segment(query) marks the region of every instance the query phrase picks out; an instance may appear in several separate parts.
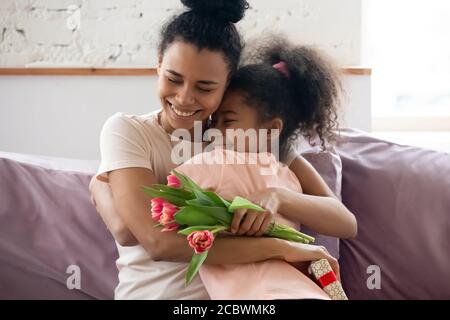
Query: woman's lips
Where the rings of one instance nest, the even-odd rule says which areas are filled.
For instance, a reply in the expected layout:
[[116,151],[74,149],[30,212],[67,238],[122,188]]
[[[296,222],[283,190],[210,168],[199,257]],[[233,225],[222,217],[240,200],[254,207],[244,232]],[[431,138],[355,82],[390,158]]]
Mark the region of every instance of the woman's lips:
[[185,119],[188,119],[196,115],[200,110],[193,111],[187,112],[188,111],[183,111],[177,108],[172,104],[168,101],[167,102],[170,108],[177,117]]

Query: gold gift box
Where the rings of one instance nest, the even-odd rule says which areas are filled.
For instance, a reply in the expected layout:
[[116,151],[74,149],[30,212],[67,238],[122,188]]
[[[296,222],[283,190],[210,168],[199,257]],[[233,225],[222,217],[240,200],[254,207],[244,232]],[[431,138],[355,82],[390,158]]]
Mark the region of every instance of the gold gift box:
[[[349,300],[341,284],[338,280],[333,281],[331,280],[336,278],[336,277],[327,259],[322,259],[311,263],[310,270],[313,275],[318,282],[322,284],[325,277],[326,285],[322,288],[328,295],[332,300]],[[329,273],[332,272],[332,274]]]

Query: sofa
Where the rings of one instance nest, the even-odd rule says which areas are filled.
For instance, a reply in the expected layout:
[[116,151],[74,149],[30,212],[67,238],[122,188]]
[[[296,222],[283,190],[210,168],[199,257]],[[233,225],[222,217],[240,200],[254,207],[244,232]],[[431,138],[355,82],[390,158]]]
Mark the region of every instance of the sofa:
[[[333,163],[324,171],[322,166],[326,158],[317,154],[304,156],[326,177],[327,182],[358,219],[358,234],[356,238],[347,240],[319,237],[339,257],[343,285],[350,299],[450,299],[450,282],[448,275],[450,268],[450,154],[395,143],[378,139],[365,132],[345,128],[338,139],[335,149],[339,164]],[[98,165],[98,161],[56,158],[6,152],[0,152],[0,299],[112,299],[118,279],[115,263],[117,252],[114,241],[92,204],[88,188],[89,182]],[[334,184],[328,180],[333,173]]]

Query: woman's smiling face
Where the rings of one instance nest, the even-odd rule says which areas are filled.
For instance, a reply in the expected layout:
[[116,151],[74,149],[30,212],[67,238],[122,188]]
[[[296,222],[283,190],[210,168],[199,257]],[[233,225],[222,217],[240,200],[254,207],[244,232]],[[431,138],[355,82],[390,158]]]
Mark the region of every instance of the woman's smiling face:
[[227,84],[229,72],[228,66],[221,52],[215,52],[205,49],[200,50],[194,45],[181,41],[175,41],[166,50],[160,60],[158,66],[158,90],[161,103],[164,112],[161,120],[166,130],[171,131],[182,128],[189,130],[193,129],[194,121],[205,121],[218,107],[223,97]]

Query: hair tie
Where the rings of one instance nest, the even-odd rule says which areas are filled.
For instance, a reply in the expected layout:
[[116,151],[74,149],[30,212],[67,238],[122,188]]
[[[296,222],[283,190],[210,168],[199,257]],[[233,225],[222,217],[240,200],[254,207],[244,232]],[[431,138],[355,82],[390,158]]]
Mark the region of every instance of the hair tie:
[[281,61],[271,66],[279,72],[284,76],[289,79],[290,77],[290,73],[287,67],[287,64],[283,61]]

